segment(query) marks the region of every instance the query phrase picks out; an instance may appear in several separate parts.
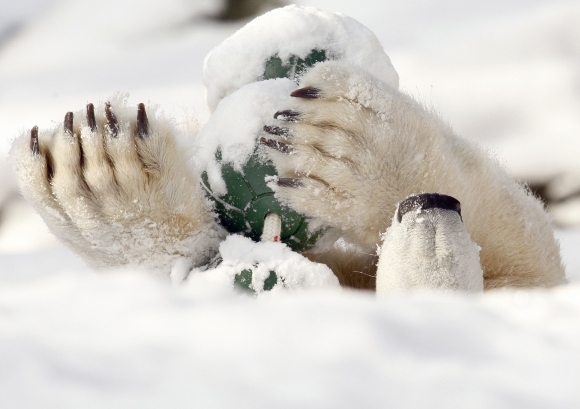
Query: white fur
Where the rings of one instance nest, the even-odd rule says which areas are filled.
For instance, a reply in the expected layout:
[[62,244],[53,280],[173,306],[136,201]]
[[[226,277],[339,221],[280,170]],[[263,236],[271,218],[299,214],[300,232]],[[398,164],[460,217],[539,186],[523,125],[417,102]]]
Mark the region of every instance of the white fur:
[[[509,286],[553,286],[565,282],[565,276],[551,222],[539,201],[506,174],[496,163],[473,144],[456,136],[450,127],[410,97],[381,82],[360,68],[338,61],[330,61],[316,65],[300,80],[300,87],[313,87],[320,90],[321,97],[316,99],[295,98],[290,108],[301,113],[298,122],[284,122],[291,132],[286,141],[295,149],[293,155],[271,152],[281,177],[299,178],[305,186],[299,189],[273,186],[280,198],[298,211],[338,229],[347,240],[369,254],[380,242],[380,235],[389,227],[398,203],[409,195],[424,192],[435,192],[452,196],[461,202],[465,225],[473,241],[481,247],[480,254],[486,288]],[[312,255],[314,259],[329,262],[345,250],[334,248],[324,254]],[[350,272],[338,272],[343,277]]]
[[[123,100],[112,100],[112,109],[119,121],[121,129],[117,137],[112,137],[107,130],[102,106],[96,107],[97,131],[93,133],[87,124],[84,110],[74,114],[74,137],[64,132],[62,125],[51,131],[39,134],[40,155],[33,154],[30,147],[30,133],[23,134],[15,140],[11,152],[14,167],[19,176],[21,192],[39,212],[53,233],[84,258],[89,265],[99,268],[126,265],[136,265],[152,271],[168,274],[176,263],[183,264],[184,258],[191,268],[205,262],[216,253],[217,247],[224,236],[223,229],[216,224],[196,178],[187,168],[183,150],[179,147],[174,126],[166,119],[156,117],[155,110],[150,108],[148,113],[150,133],[149,137],[142,139],[136,136],[136,109],[127,107]],[[52,167],[53,175],[49,175],[47,164]]]

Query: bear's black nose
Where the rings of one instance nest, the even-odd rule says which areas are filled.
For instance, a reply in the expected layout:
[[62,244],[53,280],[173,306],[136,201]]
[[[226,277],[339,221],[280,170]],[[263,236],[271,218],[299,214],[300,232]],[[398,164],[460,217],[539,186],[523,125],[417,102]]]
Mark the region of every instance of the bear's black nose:
[[447,195],[435,193],[422,193],[424,194],[414,195],[408,197],[399,203],[397,214],[397,221],[401,223],[403,215],[410,211],[421,209],[437,208],[456,211],[461,216],[461,209],[460,202],[453,197]]

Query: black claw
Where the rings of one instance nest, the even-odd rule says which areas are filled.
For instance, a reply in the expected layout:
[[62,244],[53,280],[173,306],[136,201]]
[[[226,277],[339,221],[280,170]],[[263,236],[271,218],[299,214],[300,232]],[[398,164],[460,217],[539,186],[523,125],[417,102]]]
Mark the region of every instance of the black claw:
[[304,186],[303,182],[299,179],[293,178],[279,178],[277,182],[278,186],[284,187],[297,188],[302,187]]
[[106,102],[108,103],[105,103],[105,114],[110,134],[113,138],[117,137],[119,130],[119,125],[116,117],[112,111],[111,112],[111,107],[110,102]]
[[321,90],[314,87],[303,87],[305,88],[301,88],[294,91],[290,94],[293,97],[295,97],[311,99],[319,98],[321,94]]
[[137,134],[141,139],[145,139],[149,134],[149,125],[147,116],[144,104],[140,103],[138,106],[137,121]]
[[34,155],[39,155],[40,153],[38,138],[38,128],[39,127],[35,126],[31,129],[30,138],[30,146],[31,150]]
[[282,127],[265,125],[263,128],[264,131],[270,134],[278,136],[288,136],[289,132],[289,129],[287,128]]
[[64,132],[70,135],[71,137],[73,134],[73,113],[68,111],[65,115],[64,120],[63,127],[64,125]]
[[97,129],[95,115],[94,110],[94,106],[92,103],[88,103],[86,107],[86,116],[87,122],[89,127],[92,132],[96,132]]
[[273,149],[275,149],[283,153],[288,154],[292,153],[293,149],[290,145],[270,139],[265,138],[261,137],[263,138],[260,138],[260,143],[269,147]]
[[295,121],[300,114],[299,112],[291,110],[282,110],[275,113],[274,116],[275,119],[290,121]]

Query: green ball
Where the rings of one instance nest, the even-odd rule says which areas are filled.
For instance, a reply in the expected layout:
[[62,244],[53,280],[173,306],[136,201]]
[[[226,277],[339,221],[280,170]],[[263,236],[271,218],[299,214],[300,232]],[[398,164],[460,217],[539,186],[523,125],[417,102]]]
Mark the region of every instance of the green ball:
[[[279,214],[282,220],[281,241],[289,246],[292,250],[303,251],[312,247],[323,232],[323,227],[310,232],[306,217],[283,205],[274,196],[274,192],[266,185],[265,177],[277,175],[276,169],[271,162],[264,163],[264,159],[259,158],[257,147],[248,161],[243,167],[243,173],[237,172],[229,163],[222,163],[221,171],[227,190],[226,195],[220,196],[213,193],[206,172],[202,174],[203,185],[209,197],[215,204],[215,210],[223,227],[230,233],[241,233],[255,241],[259,241],[264,227],[264,220],[267,214],[274,212]],[[312,50],[310,54],[303,59],[292,55],[285,64],[278,56],[273,56],[266,62],[263,76],[257,80],[280,78],[294,78],[299,75],[307,68],[327,59],[326,52],[322,50]],[[221,154],[218,150],[216,154],[217,161],[221,163]]]
[[264,73],[261,80],[280,78],[288,78],[293,79],[298,76],[299,76],[308,68],[319,62],[325,61],[328,59],[325,50],[312,50],[309,55],[303,59],[293,55],[289,57],[288,62],[284,63],[278,56],[271,57],[266,63]]
[[224,196],[216,196],[211,190],[211,186],[206,173],[202,175],[203,184],[209,196],[215,203],[215,208],[222,226],[230,233],[241,233],[255,241],[259,241],[263,230],[265,217],[270,213],[274,212],[279,214],[282,220],[281,241],[297,252],[313,247],[323,230],[309,231],[306,218],[290,208],[282,204],[274,197],[274,193],[266,184],[265,179],[266,175],[276,175],[276,168],[270,163],[263,164],[255,151],[244,167],[244,174],[238,172],[229,164],[222,164],[222,176],[226,184],[227,192]]

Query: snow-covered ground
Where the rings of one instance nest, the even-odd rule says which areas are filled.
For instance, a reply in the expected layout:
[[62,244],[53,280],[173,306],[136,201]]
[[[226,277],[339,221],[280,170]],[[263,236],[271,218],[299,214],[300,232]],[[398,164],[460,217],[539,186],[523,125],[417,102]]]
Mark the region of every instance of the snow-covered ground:
[[580,287],[576,285],[549,292],[507,292],[472,298],[426,294],[379,299],[355,292],[316,292],[284,295],[258,300],[192,293],[189,288],[169,288],[140,275],[118,273],[105,278],[93,274],[63,273],[18,283],[4,283],[0,289],[1,339],[0,399],[6,408],[217,408],[388,408],[577,408],[580,401],[579,377],[580,359]]
[[[6,408],[63,407],[373,407],[580,408],[580,254],[580,230],[558,230],[572,285],[548,291],[505,291],[477,297],[416,294],[377,299],[371,294],[334,290],[266,296],[258,300],[174,286],[129,271],[100,275],[90,271],[73,254],[59,245],[33,211],[14,194],[15,181],[5,157],[12,137],[31,126],[50,127],[69,110],[105,100],[116,91],[130,92],[132,103],[153,101],[180,120],[193,116],[207,120],[202,79],[204,56],[244,23],[217,24],[199,17],[216,11],[220,3],[209,0],[99,0],[0,0],[0,206],[0,317],[0,403]],[[477,140],[497,155],[514,176],[530,180],[550,180],[561,195],[580,190],[580,84],[580,2],[553,0],[388,1],[304,0],[299,3],[346,13],[370,28],[379,38],[400,76],[401,88],[436,107],[461,135]],[[563,225],[580,225],[580,206],[568,203],[553,213]]]

